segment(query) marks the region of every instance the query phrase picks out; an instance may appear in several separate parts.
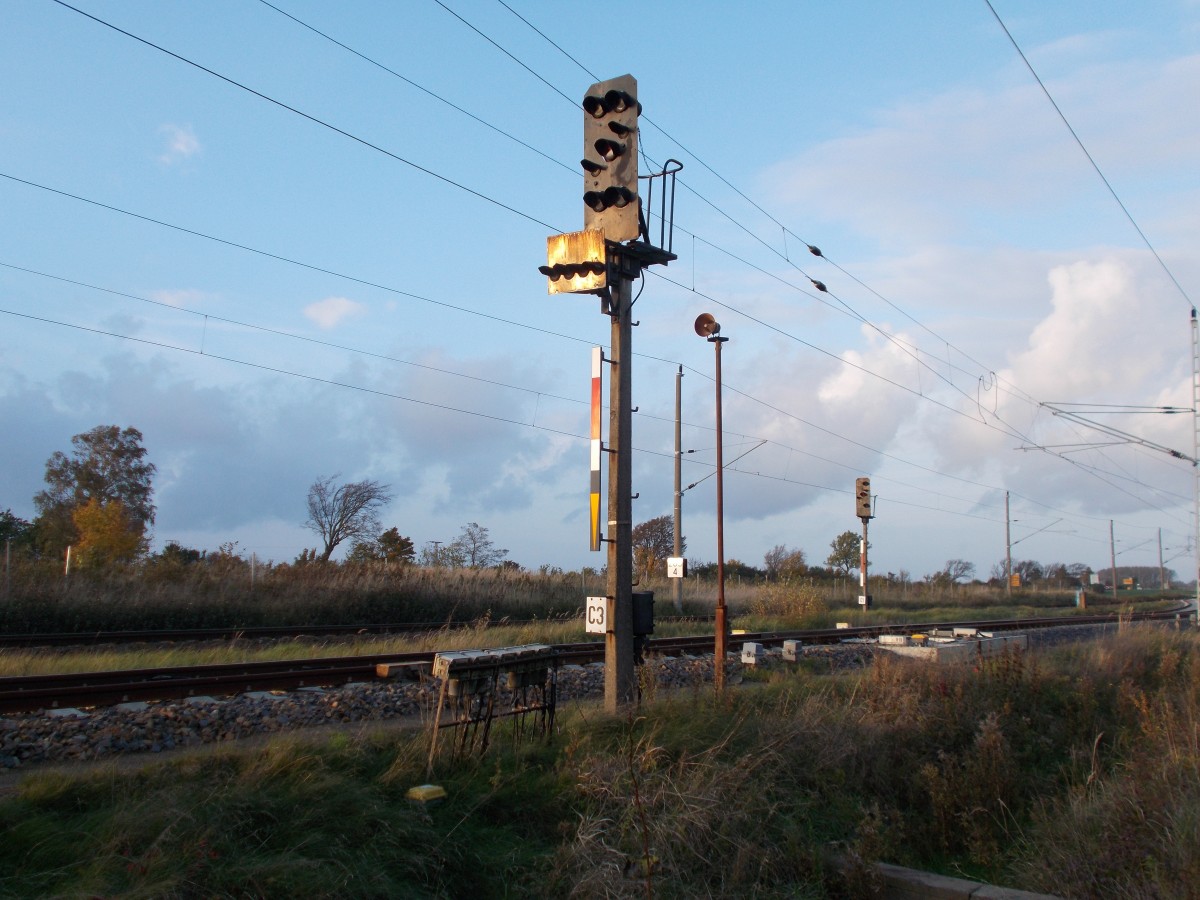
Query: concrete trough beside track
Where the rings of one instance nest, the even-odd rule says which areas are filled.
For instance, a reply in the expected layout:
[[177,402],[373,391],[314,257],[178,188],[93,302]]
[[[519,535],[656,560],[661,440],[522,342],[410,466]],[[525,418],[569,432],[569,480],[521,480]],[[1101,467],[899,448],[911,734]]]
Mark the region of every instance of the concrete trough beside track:
[[974,636],[965,636],[942,638],[935,636],[920,635],[921,641],[908,637],[903,643],[892,640],[879,642],[879,648],[901,656],[938,663],[964,662],[994,657],[1007,652],[1028,650],[1029,644],[1028,636],[1022,633],[995,635],[981,633]]

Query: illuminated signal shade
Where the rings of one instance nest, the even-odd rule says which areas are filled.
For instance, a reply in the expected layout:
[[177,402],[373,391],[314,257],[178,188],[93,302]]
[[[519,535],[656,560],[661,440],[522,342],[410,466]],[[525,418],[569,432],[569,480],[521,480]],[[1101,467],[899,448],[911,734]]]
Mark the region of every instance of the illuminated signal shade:
[[638,202],[638,118],[641,108],[637,100],[637,82],[630,74],[594,84],[589,88],[582,104],[584,111],[584,158],[580,161],[584,172],[584,222],[586,228],[602,231],[606,240],[618,242],[638,239],[641,233],[640,206]]
[[550,236],[547,240],[547,265],[539,266],[539,271],[548,278],[548,293],[601,293],[607,286],[606,248],[603,233],[592,230]]

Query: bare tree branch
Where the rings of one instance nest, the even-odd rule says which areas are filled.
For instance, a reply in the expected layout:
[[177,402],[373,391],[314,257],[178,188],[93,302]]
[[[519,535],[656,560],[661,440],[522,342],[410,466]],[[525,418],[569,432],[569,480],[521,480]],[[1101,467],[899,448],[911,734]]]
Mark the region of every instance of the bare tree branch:
[[337,545],[350,538],[374,538],[380,528],[379,509],[394,498],[389,486],[370,479],[335,486],[337,475],[326,478],[318,478],[309,488],[307,502],[309,515],[304,525],[320,536],[324,544],[322,561],[328,561]]

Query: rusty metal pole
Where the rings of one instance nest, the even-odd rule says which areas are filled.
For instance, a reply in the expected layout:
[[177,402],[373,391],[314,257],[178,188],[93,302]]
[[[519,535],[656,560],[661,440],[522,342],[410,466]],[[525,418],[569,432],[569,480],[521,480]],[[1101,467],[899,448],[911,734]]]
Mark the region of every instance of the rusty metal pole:
[[718,694],[723,692],[725,679],[724,667],[727,641],[727,612],[725,598],[725,559],[723,541],[723,444],[721,349],[727,338],[714,334],[707,339],[715,346],[715,384],[716,469],[717,563],[718,592],[715,621],[714,670],[714,687]]

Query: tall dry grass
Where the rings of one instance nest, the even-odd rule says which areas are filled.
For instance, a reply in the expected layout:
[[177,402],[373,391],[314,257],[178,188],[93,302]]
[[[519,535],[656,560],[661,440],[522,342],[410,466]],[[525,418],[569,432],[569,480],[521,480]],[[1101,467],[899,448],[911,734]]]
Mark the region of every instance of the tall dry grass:
[[404,802],[404,790],[425,780],[425,735],[368,735],[358,732],[284,739],[259,748],[185,756],[144,773],[103,772],[82,778],[59,774],[34,778],[15,796],[0,798],[0,896],[310,896],[779,897],[872,896],[869,867],[836,878],[824,862],[831,843],[864,862],[881,860],[1069,897],[1193,897],[1200,880],[1200,709],[1200,637],[1135,626],[1098,642],[941,668],[885,656],[867,671],[832,676],[780,668],[768,682],[716,698],[709,688],[662,691],[634,715],[609,718],[585,703],[562,703],[555,736],[547,743],[517,742],[507,724],[498,723],[487,755],[439,760],[432,776],[450,795],[443,806],[423,810]]

